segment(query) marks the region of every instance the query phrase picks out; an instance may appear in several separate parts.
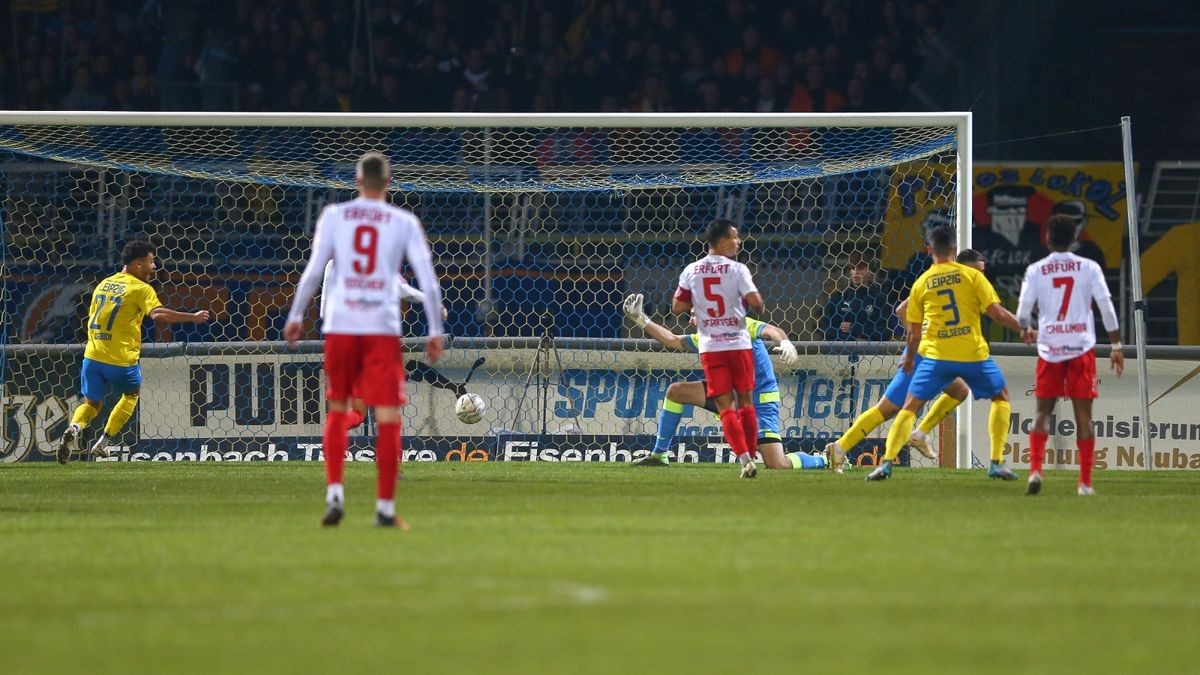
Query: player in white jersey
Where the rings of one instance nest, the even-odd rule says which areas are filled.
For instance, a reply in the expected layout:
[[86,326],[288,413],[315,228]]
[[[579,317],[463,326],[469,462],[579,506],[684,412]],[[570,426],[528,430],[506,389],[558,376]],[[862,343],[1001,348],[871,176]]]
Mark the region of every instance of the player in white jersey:
[[400,292],[397,275],[406,260],[423,288],[429,336],[425,350],[430,361],[435,363],[443,351],[442,336],[441,293],[423,228],[414,214],[386,203],[387,186],[391,179],[389,164],[382,155],[371,151],[358,160],[356,178],[360,196],[350,201],[326,206],[317,223],[310,258],[298,286],[284,331],[285,340],[294,347],[302,332],[304,314],[330,260],[334,270],[324,290],[327,295],[323,319],[324,355],[329,410],[326,420],[323,445],[327,482],[327,509],[321,525],[338,525],[344,512],[343,472],[348,439],[349,403],[356,387],[367,405],[375,408],[377,485],[376,525],[386,527],[407,526],[396,518],[394,496],[400,456],[400,410],[404,397],[404,375],[401,348]]
[[684,269],[671,305],[674,313],[688,313],[694,310],[698,332],[698,349],[706,380],[706,396],[713,399],[718,409],[725,438],[741,464],[741,478],[754,478],[757,472],[752,453],[757,445],[758,422],[752,394],[755,384],[755,372],[752,354],[752,341],[746,325],[746,308],[762,313],[763,301],[746,266],[734,259],[740,247],[738,228],[730,221],[718,218],[704,232],[710,254]]
[[[1068,252],[1075,239],[1076,225],[1068,215],[1058,214],[1048,218],[1047,227],[1051,254],[1027,267],[1021,287],[1017,317],[1024,328],[1025,342],[1037,342],[1038,354],[1035,388],[1037,411],[1034,427],[1030,434],[1031,457],[1027,494],[1034,495],[1041,491],[1042,469],[1050,417],[1057,397],[1071,398],[1076,422],[1080,475],[1077,492],[1083,496],[1095,494],[1091,484],[1095,442],[1092,423],[1092,404],[1097,395],[1095,353],[1095,329],[1092,309],[1093,301],[1098,307],[1111,344],[1110,363],[1119,378],[1123,372],[1124,362],[1118,331],[1117,317],[1102,269],[1097,263]],[[1031,327],[1035,308],[1038,316],[1037,329]]]
[[[467,393],[467,381],[454,382],[433,367],[418,360],[412,359],[404,362],[405,378],[410,381],[427,383],[436,388],[441,388],[453,392],[457,398]],[[352,393],[348,422],[348,428],[353,429],[364,422],[366,415],[366,405],[356,388]],[[398,291],[401,301],[409,301],[424,305],[425,296],[422,291],[406,283],[402,275],[397,274]],[[329,286],[333,267],[333,260],[326,264],[323,287]],[[329,294],[322,293],[319,303],[321,317],[324,317]],[[472,366],[468,374],[468,380],[477,368],[485,362],[487,358],[480,356]],[[447,317],[447,311],[443,305],[441,312],[444,322]]]

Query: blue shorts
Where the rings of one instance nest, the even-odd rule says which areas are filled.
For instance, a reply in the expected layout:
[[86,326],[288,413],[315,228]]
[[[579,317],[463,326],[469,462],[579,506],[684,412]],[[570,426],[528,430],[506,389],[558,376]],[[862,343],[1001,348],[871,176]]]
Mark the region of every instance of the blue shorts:
[[949,361],[926,358],[915,367],[909,387],[909,393],[921,401],[929,401],[946,387],[957,377],[961,377],[967,384],[976,399],[989,399],[1001,392],[1006,386],[1005,378],[996,364],[990,357],[982,361],[970,362]]
[[86,398],[93,401],[103,401],[107,386],[112,386],[118,393],[123,394],[136,390],[140,387],[142,379],[140,364],[135,364],[131,366],[116,366],[84,358],[81,370],[81,394]]
[[755,394],[757,399],[763,396],[775,399],[765,402],[759,401],[754,404],[758,423],[758,438],[760,443],[767,442],[781,442],[780,407],[778,391],[761,395]]
[[[910,387],[912,375],[905,373],[902,368],[898,368],[896,373],[889,384],[884,394],[886,399],[897,407],[903,407]],[[924,359],[918,355],[915,357],[914,374],[916,369]]]

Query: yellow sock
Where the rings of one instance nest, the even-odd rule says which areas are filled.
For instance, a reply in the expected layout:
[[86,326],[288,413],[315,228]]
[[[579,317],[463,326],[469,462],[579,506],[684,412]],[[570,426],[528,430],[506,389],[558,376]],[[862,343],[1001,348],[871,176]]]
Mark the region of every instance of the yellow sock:
[[868,433],[883,423],[884,419],[882,413],[875,407],[871,407],[857,417],[852,426],[838,439],[838,443],[842,450],[848,452],[866,437]]
[[134,394],[124,394],[115,406],[110,414],[104,429],[104,434],[109,437],[115,437],[132,415],[138,403],[138,395]]
[[908,442],[915,420],[915,414],[903,408],[896,416],[887,438],[885,455],[883,459],[887,461],[895,461],[904,445]]
[[929,409],[918,425],[918,429],[927,434],[931,432],[944,418],[962,402],[955,399],[947,394],[943,393],[934,401]]
[[1010,422],[1011,404],[1007,401],[993,401],[990,408],[988,424],[991,446],[991,460],[997,462],[1003,462],[1003,452]]
[[71,419],[71,423],[77,426],[81,429],[85,428],[99,413],[100,409],[92,406],[85,401],[76,408]]

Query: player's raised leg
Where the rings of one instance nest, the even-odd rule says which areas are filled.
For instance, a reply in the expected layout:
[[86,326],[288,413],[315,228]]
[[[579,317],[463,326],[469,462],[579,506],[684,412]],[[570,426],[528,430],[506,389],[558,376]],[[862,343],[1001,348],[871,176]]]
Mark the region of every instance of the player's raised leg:
[[110,413],[101,436],[97,438],[91,448],[91,452],[97,456],[106,457],[110,455],[108,447],[114,443],[121,430],[131,417],[136,409],[139,399],[139,392],[135,391],[122,394],[121,398]]
[[927,459],[937,459],[937,453],[932,446],[929,435],[945,417],[964,401],[969,393],[967,386],[961,379],[955,379],[943,393],[934,399],[929,409],[919,422],[909,439],[908,444],[916,449]]
[[140,365],[121,367],[101,364],[106,373],[106,379],[116,390],[122,394],[121,398],[110,413],[102,434],[90,448],[94,456],[109,457],[108,447],[114,443],[121,430],[132,416],[138,404],[142,379]]
[[910,437],[916,418],[916,414],[927,399],[947,386],[954,376],[947,373],[953,366],[931,358],[922,358],[918,361],[915,356],[909,356],[916,348],[906,351],[901,367],[901,372],[911,373],[911,377],[904,405],[897,413],[888,434],[883,458],[878,467],[868,474],[866,481],[881,481],[890,478],[893,466],[900,452]]
[[925,402],[915,397],[910,393],[903,408],[896,415],[888,434],[886,443],[884,456],[879,466],[867,475],[866,481],[880,481],[890,478],[893,466],[910,435],[914,425],[916,413]]
[[635,465],[646,466],[667,466],[672,442],[677,432],[686,405],[699,406],[706,406],[705,386],[704,382],[675,382],[669,385],[659,414],[654,447],[646,457],[634,462]]
[[[876,428],[895,415],[899,409],[899,404],[894,402],[890,397],[896,395],[902,405],[905,395],[905,391],[893,392],[893,386],[903,373],[897,373],[887,391],[877,404],[860,414],[851,426],[835,441],[826,445],[825,454],[828,468],[837,473],[843,473],[847,453],[863,440]],[[907,375],[904,375],[903,390],[907,390]]]

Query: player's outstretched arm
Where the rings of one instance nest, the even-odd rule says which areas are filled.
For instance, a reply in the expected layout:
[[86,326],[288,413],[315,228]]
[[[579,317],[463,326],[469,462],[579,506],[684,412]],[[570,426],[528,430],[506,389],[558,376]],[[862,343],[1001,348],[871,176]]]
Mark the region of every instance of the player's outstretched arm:
[[798,353],[795,345],[791,342],[786,333],[783,329],[768,323],[763,329],[762,333],[765,337],[779,342],[782,361],[787,365],[793,365],[798,362]]
[[623,311],[630,320],[637,324],[651,337],[667,348],[677,351],[684,351],[682,343],[683,337],[673,333],[664,327],[653,322],[643,309],[644,296],[640,294],[632,294],[623,301]]
[[1019,334],[1024,330],[1014,314],[997,302],[990,305],[985,311],[987,315],[1005,327]]
[[194,312],[183,312],[169,309],[162,307],[157,307],[148,314],[151,319],[168,323],[203,323],[208,321],[210,314],[207,310],[201,310]]

